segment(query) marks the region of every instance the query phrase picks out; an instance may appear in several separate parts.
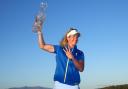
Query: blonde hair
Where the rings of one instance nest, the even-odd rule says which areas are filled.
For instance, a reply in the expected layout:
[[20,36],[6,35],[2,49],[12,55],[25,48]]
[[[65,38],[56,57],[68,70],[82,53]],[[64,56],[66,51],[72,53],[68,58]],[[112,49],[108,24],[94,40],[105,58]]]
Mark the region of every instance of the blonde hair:
[[63,47],[67,45],[68,44],[67,35],[71,30],[78,30],[74,28],[70,28],[69,31],[67,31],[65,35],[60,42],[60,46]]

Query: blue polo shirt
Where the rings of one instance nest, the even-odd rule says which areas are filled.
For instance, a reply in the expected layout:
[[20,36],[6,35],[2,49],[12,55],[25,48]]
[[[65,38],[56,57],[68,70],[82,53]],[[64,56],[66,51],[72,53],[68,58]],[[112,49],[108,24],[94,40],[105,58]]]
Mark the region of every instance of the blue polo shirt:
[[[67,73],[66,80],[64,83],[64,77],[66,68],[66,64],[68,59],[64,51],[63,52],[63,48],[59,45],[54,45],[54,51],[55,49],[54,53],[56,54],[56,68],[54,76],[54,81],[58,81],[65,84],[72,85],[78,85],[80,82],[80,77],[79,70],[75,67],[74,63],[70,60],[69,61]],[[84,62],[84,53],[76,48],[78,47],[76,46],[75,46],[72,51],[72,53],[75,58],[75,59],[79,60],[83,60]]]

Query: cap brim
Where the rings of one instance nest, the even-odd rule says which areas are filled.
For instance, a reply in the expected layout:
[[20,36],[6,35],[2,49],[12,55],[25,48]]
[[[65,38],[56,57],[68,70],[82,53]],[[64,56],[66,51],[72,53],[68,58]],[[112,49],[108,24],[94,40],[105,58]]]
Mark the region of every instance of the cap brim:
[[80,37],[80,33],[79,32],[73,35],[78,35],[78,37]]

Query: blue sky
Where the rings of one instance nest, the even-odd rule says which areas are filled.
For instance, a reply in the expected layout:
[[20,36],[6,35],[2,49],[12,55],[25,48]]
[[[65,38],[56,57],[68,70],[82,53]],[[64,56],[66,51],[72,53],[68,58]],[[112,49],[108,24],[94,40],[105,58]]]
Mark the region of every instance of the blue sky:
[[[51,0],[46,0],[48,3],[48,7],[46,13],[47,15],[45,23],[44,22],[43,32],[46,43],[53,44],[58,44],[69,27],[74,27],[78,29],[82,35],[79,39],[78,47],[85,53],[85,70],[81,74],[81,78],[82,80],[80,85],[82,89],[93,89],[109,85],[124,84],[128,83],[128,76],[127,78],[128,72],[127,70],[128,66],[128,35],[127,37],[128,31],[128,0]],[[34,16],[35,16],[39,8],[39,6],[42,0],[0,0],[0,60],[0,89],[6,89],[10,87],[32,86],[36,86],[53,87],[53,77],[56,63],[55,62],[55,55],[41,50],[38,46],[37,41],[37,34],[32,33],[32,25],[34,20]]]

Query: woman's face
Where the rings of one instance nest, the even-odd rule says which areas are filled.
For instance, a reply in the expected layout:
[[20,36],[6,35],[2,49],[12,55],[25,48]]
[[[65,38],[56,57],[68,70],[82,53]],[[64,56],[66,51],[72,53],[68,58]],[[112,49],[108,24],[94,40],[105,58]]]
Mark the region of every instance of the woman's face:
[[68,44],[69,46],[73,47],[77,44],[78,40],[78,34],[74,34],[76,35],[72,35],[68,37],[67,36]]

